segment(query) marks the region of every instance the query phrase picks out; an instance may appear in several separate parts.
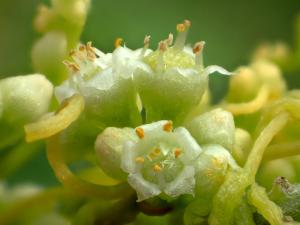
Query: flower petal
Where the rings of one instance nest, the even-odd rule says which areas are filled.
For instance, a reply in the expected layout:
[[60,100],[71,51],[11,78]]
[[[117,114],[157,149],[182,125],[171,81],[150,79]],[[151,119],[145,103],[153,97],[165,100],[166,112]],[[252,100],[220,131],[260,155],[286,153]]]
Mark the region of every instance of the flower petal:
[[204,69],[204,74],[208,75],[213,73],[216,72],[217,72],[224,75],[233,75],[233,73],[228,71],[222,67],[216,65],[212,65],[207,67]]
[[142,175],[138,173],[136,174],[130,174],[128,177],[128,183],[136,190],[138,197],[137,203],[138,202],[139,202],[152,197],[159,195],[161,192],[161,191],[158,186],[145,180],[142,176]]
[[174,180],[168,184],[164,190],[164,192],[168,195],[172,197],[176,197],[183,194],[190,194],[194,195],[195,179],[194,180],[195,171],[193,167],[191,166],[186,166],[178,177]]

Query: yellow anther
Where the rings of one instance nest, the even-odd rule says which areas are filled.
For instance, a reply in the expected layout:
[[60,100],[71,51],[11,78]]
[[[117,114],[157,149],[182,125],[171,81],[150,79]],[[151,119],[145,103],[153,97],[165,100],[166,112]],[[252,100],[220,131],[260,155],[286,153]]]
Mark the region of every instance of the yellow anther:
[[184,20],[184,24],[186,28],[189,28],[191,25],[191,21],[187,20]]
[[145,135],[143,128],[139,127],[135,129],[135,131],[137,135],[140,139],[143,139]]
[[202,50],[205,44],[205,42],[203,41],[202,41],[195,43],[195,44],[193,48],[193,52],[194,54],[198,54],[201,53]]
[[160,165],[156,164],[153,166],[153,170],[156,172],[161,172],[162,168]]
[[169,45],[172,45],[173,41],[173,37],[174,38],[172,33],[170,33],[168,37],[165,41],[167,44],[167,45],[171,46]]
[[151,36],[150,35],[146,35],[144,39],[144,45],[147,46],[149,45]]
[[154,152],[155,155],[160,155],[161,152],[160,148],[155,148],[153,152]]
[[168,49],[166,48],[168,47],[166,42],[164,41],[160,41],[158,47],[160,51],[160,52],[164,52]]
[[72,72],[76,72],[80,71],[80,68],[78,64],[71,62],[70,62],[66,60],[62,62],[64,63],[62,64],[65,64],[68,68],[72,70]]
[[163,126],[163,130],[167,132],[169,132],[173,131],[173,122],[171,121],[166,122]]
[[182,152],[180,148],[176,148],[174,151],[175,158],[178,158],[181,154]]
[[77,51],[76,53],[76,50],[70,50],[69,55],[71,57],[75,55],[76,55]]
[[177,24],[176,28],[178,32],[184,32],[186,30],[186,26],[185,25],[181,23],[182,24]]
[[86,46],[84,45],[80,45],[79,48],[80,51],[85,51],[86,50]]
[[136,157],[135,160],[137,163],[143,164],[145,160],[144,159],[143,157]]
[[114,43],[115,48],[116,48],[120,47],[123,41],[123,39],[121,38],[117,38]]

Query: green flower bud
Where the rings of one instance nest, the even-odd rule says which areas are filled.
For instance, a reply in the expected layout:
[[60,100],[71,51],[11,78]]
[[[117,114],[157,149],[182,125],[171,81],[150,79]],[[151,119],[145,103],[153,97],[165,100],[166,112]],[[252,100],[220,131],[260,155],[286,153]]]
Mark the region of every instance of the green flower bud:
[[138,201],[142,201],[149,198],[162,194],[167,196],[173,198],[183,194],[194,194],[195,179],[194,178],[196,161],[202,151],[200,147],[185,128],[179,127],[173,130],[171,121],[160,121],[154,123],[141,126],[135,129],[139,141],[129,141],[125,142],[123,152],[121,166],[124,171],[128,173],[128,183],[137,191],[138,197]]
[[277,66],[273,63],[267,61],[259,60],[260,61],[255,61],[251,66],[259,78],[261,83],[267,85],[269,88],[269,98],[270,100],[277,99],[283,95],[287,88],[286,85],[285,81],[282,76],[281,72],[278,66]]
[[66,37],[64,33],[59,31],[51,31],[46,34],[34,44],[32,51],[32,58],[33,66],[35,70],[44,74],[47,74],[48,79],[55,83],[61,82],[62,79],[65,79],[64,75],[66,74],[66,70],[62,62],[65,58],[67,54],[67,41]]
[[220,73],[229,75],[230,73],[218,66],[210,66],[204,69],[202,57],[202,52],[205,42],[197,42],[193,50],[189,47],[184,47],[187,34],[190,25],[190,21],[186,21],[182,24],[177,24],[178,36],[173,47],[171,47],[173,39],[173,34],[169,35],[168,39],[160,42],[157,50],[151,53],[144,58],[144,62],[148,64],[151,68],[138,68],[134,74],[134,80],[146,112],[146,121],[151,122],[163,119],[170,119],[176,124],[180,124],[191,111],[196,108],[201,100],[202,96],[207,88],[208,80],[208,75],[216,71]]
[[239,165],[243,166],[247,159],[250,149],[252,145],[252,140],[251,136],[246,130],[238,128],[236,128],[235,131],[235,139],[232,154],[235,159],[238,163]]
[[231,152],[233,145],[234,141],[235,127],[233,118],[232,114],[222,109],[219,108],[205,113],[195,118],[186,124],[187,128],[195,139],[196,139],[199,144],[220,144]]
[[208,145],[202,146],[203,152],[200,156],[197,161],[196,185],[196,196],[206,196],[204,197],[212,196],[216,193],[218,189],[224,181],[226,175],[229,168],[234,169],[238,169],[239,167],[231,155],[226,149],[221,146],[216,144],[211,144],[213,145]]
[[137,141],[137,137],[136,137],[134,129],[128,128],[119,129],[121,128],[108,127],[100,134],[99,134],[95,143],[95,148],[98,158],[99,164],[103,171],[112,177],[117,179],[126,180],[126,173],[120,168],[121,162],[121,156],[123,152],[123,146],[125,142],[129,140],[133,141]]
[[17,125],[23,125],[26,123],[36,120],[45,113],[46,113],[52,97],[53,87],[51,83],[42,75],[36,74],[31,75],[11,77],[0,80],[0,92],[2,96],[2,120],[8,123]]

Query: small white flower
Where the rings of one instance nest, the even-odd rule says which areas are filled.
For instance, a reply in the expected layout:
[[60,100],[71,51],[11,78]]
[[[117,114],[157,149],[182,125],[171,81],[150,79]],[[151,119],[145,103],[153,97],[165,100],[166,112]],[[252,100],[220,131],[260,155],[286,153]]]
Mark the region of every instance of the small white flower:
[[195,163],[197,159],[202,151],[200,147],[185,128],[179,127],[173,130],[171,121],[160,121],[154,123],[141,126],[136,129],[136,135],[139,137],[137,141],[127,141],[124,145],[121,167],[125,172],[129,173],[128,180],[129,184],[137,191],[138,197],[138,201],[142,201],[149,198],[156,196],[163,193],[173,198],[183,194],[194,194],[195,181],[194,177],[195,173]]

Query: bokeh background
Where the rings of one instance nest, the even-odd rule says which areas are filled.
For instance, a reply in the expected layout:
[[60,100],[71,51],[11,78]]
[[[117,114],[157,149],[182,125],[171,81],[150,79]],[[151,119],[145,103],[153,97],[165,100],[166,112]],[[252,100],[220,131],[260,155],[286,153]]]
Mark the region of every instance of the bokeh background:
[[[188,41],[192,43],[201,40],[207,41],[204,55],[205,65],[214,64],[220,65],[230,70],[234,70],[237,66],[249,63],[253,51],[258,44],[268,41],[273,42],[280,40],[285,42],[292,46],[294,37],[294,19],[300,11],[300,0],[229,0],[225,1],[217,0],[133,0],[93,0],[91,8],[82,37],[82,42],[92,41],[95,46],[105,52],[113,50],[115,38],[122,37],[129,48],[138,48],[142,46],[144,37],[147,33],[152,36],[151,47],[156,48],[158,41],[166,38],[169,32],[175,33],[175,25],[185,19],[191,19],[192,25]],[[30,50],[34,42],[40,35],[33,30],[33,20],[37,11],[37,6],[41,3],[50,4],[47,0],[0,0],[0,78],[8,76],[32,73]],[[28,181],[45,185],[54,185],[56,180],[46,160],[44,150],[39,153],[10,179],[10,183]],[[214,74],[211,78],[211,85],[214,95],[214,100],[219,99],[226,90],[227,78]]]

